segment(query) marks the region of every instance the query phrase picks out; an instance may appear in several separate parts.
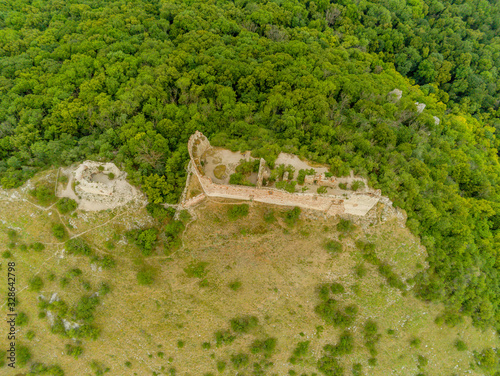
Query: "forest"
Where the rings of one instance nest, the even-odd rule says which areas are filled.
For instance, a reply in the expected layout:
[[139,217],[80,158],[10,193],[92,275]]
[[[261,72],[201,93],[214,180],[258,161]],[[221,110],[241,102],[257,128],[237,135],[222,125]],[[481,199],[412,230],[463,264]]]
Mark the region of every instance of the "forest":
[[[188,159],[187,140],[198,129],[214,144],[251,153],[272,162],[281,150],[331,166],[331,173],[341,177],[352,169],[408,213],[407,226],[420,237],[429,254],[429,267],[416,278],[416,294],[424,300],[444,302],[447,308],[441,319],[450,325],[468,314],[478,327],[500,327],[500,168],[498,160],[500,38],[500,8],[496,1],[379,0],[302,1],[296,0],[256,1],[149,0],[115,1],[91,0],[8,0],[0,5],[0,181],[3,189],[18,187],[40,170],[84,160],[114,161],[127,171],[131,182],[139,186],[155,202],[175,203],[183,190]],[[396,88],[404,92],[400,101],[387,95]],[[422,114],[417,111],[416,102],[427,105]]]

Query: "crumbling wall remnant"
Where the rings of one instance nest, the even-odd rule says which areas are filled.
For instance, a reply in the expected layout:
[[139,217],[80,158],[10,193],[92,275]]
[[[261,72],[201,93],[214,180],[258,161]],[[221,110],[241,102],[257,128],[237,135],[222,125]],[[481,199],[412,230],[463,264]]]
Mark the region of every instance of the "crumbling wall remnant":
[[[190,206],[200,201],[206,196],[255,201],[264,203],[287,206],[294,206],[321,211],[331,216],[344,213],[363,216],[377,203],[380,197],[380,190],[365,193],[351,192],[342,196],[321,195],[310,193],[291,193],[281,190],[261,186],[266,174],[267,167],[264,159],[260,160],[257,182],[257,187],[223,184],[214,183],[209,177],[205,175],[201,161],[202,156],[211,148],[210,142],[202,133],[197,131],[189,138],[188,149],[191,160],[191,171],[198,179],[204,193],[184,203],[183,206]],[[306,182],[314,182],[321,186],[334,186],[336,181],[335,177],[326,177],[325,173],[306,176]]]

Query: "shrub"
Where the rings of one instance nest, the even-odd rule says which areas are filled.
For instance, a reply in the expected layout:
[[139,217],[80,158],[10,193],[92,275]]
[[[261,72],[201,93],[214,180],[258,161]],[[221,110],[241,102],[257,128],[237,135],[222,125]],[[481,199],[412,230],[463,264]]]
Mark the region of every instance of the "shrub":
[[160,222],[162,222],[166,220],[167,219],[172,219],[175,213],[175,209],[171,208],[172,207],[166,208],[164,207],[160,204],[152,203],[148,203],[146,207],[147,212],[156,220]]
[[54,224],[52,227],[52,232],[54,236],[55,237],[59,240],[63,240],[67,235],[66,231],[63,225],[61,224]]
[[339,223],[337,225],[337,229],[339,232],[343,232],[347,233],[348,232],[352,232],[356,227],[352,222],[352,221],[344,219],[341,218]]
[[70,239],[66,242],[65,247],[66,251],[70,254],[81,255],[90,256],[92,252],[91,248],[90,247],[82,238],[79,237],[77,238]]
[[241,173],[237,172],[230,175],[229,184],[238,185],[250,186],[254,186],[255,185],[247,181],[245,175]]
[[298,207],[297,207],[285,212],[285,215],[284,220],[287,225],[291,227],[292,226],[294,226],[299,218],[301,211],[302,210]]
[[343,369],[338,362],[339,361],[330,354],[322,356],[319,360],[318,359],[317,366],[318,370],[327,376],[342,376],[343,374]]
[[19,344],[17,348],[17,363],[20,368],[23,368],[30,360],[32,356],[30,351],[29,348],[21,344]]
[[369,358],[368,360],[368,364],[373,367],[377,365],[377,359],[372,357],[373,358]]
[[318,291],[319,296],[322,301],[326,301],[328,300],[330,295],[329,293],[330,289],[328,285],[326,284],[324,284],[319,286]]
[[185,342],[181,340],[178,340],[177,343],[177,347],[179,348],[183,348],[185,344]]
[[210,349],[211,347],[211,346],[210,342],[203,342],[202,344],[202,348],[205,349]]
[[363,277],[367,274],[367,270],[363,263],[359,263],[354,267],[356,276],[361,278]]
[[96,296],[82,296],[78,302],[76,306],[71,312],[74,319],[78,321],[82,321],[86,323],[91,323],[94,319],[93,314],[96,308],[99,304],[99,298]]
[[219,348],[219,346],[232,343],[236,338],[229,330],[220,330],[215,333],[215,336],[216,344]]
[[454,345],[458,351],[465,351],[467,350],[467,346],[465,342],[461,340],[456,340],[454,344]]
[[298,184],[303,185],[305,181],[305,177],[308,175],[313,175],[315,174],[315,170],[313,169],[303,170],[305,169],[300,169],[297,176],[297,180]]
[[362,365],[359,363],[354,363],[352,369],[352,375],[355,376],[361,376],[363,375],[362,370]]
[[425,357],[421,355],[418,355],[418,365],[419,369],[421,367],[425,367],[428,363],[428,359]]
[[351,188],[353,191],[357,191],[358,189],[363,188],[365,187],[365,183],[362,181],[356,181],[352,183]]
[[242,284],[241,283],[240,281],[234,281],[229,284],[229,288],[234,291],[236,291],[240,289]]
[[151,254],[156,244],[158,232],[155,228],[151,228],[139,232],[136,240],[136,244],[141,250],[143,255],[147,256]]
[[340,356],[352,353],[354,346],[354,339],[352,335],[348,332],[344,332],[341,336],[338,344],[334,346],[332,345],[325,345],[323,350],[333,356]]
[[39,242],[35,242],[31,244],[30,244],[29,248],[35,250],[33,251],[39,252],[45,249],[45,245]]
[[33,330],[29,330],[26,334],[26,338],[29,340],[33,340],[35,336],[35,332]]
[[252,343],[251,347],[251,351],[253,354],[262,353],[263,353],[267,356],[268,356],[273,352],[275,348],[277,343],[277,339],[271,337],[264,340],[256,340]]
[[338,253],[341,253],[343,249],[342,245],[340,242],[333,240],[329,240],[325,243],[324,247],[327,251],[328,252],[334,255]]
[[258,321],[257,317],[253,316],[239,316],[241,317],[237,317],[230,320],[231,327],[233,331],[241,333],[246,333],[251,329],[257,326],[258,322]]
[[43,281],[41,277],[39,276],[34,276],[28,281],[29,287],[29,289],[32,291],[37,291],[37,292],[41,290],[43,286]]
[[335,282],[337,283],[332,283],[331,288],[331,290],[333,294],[337,294],[344,293],[345,291],[345,289],[342,285],[342,284]]
[[410,345],[413,347],[418,348],[420,346],[421,342],[421,340],[417,338],[412,338],[410,341]]
[[27,324],[29,320],[29,319],[28,315],[24,312],[19,312],[16,319],[16,324],[20,326],[23,326]]
[[319,194],[323,194],[327,193],[327,187],[325,186],[321,186],[317,188],[317,193]]
[[54,189],[49,187],[50,186],[42,185],[36,187],[32,190],[29,191],[30,195],[37,199],[38,202],[42,205],[46,206],[53,202],[56,198],[54,194]]
[[344,190],[345,190],[349,189],[347,188],[347,184],[343,183],[340,183],[338,184],[339,188],[340,188]]
[[240,204],[242,205],[237,205],[233,206],[228,209],[228,216],[230,220],[236,220],[243,217],[247,216],[249,212],[249,205],[247,204]]
[[115,174],[111,172],[109,174],[108,172],[108,177],[111,181],[112,180],[115,178]]
[[235,369],[238,369],[247,365],[248,365],[249,361],[249,356],[246,354],[242,353],[238,353],[231,356],[231,362],[232,362]]
[[67,344],[65,345],[66,353],[67,355],[72,356],[76,359],[83,353],[83,349],[82,347],[78,345],[74,346],[71,344]]
[[207,262],[193,262],[185,268],[184,269],[185,272],[189,278],[203,278],[207,275],[208,271],[206,270],[205,269],[208,264]]
[[5,251],[2,253],[2,257],[5,258],[10,258],[12,257],[12,253],[9,251]]
[[13,229],[9,229],[7,232],[7,233],[9,240],[14,241],[16,241],[18,236],[17,231]]
[[30,368],[30,370],[27,376],[41,375],[56,376],[64,376],[65,374],[61,367],[58,365],[54,365],[46,366],[45,364],[41,363],[34,363]]
[[274,211],[273,209],[269,209],[265,211],[264,215],[264,219],[266,223],[273,223],[276,221],[276,217],[274,215]]
[[57,207],[60,212],[60,213],[65,214],[74,211],[77,207],[78,205],[76,201],[72,199],[65,197],[64,197],[57,202]]
[[286,181],[281,181],[276,183],[276,188],[284,190],[290,193],[294,193],[296,189],[295,188],[297,182],[293,181],[290,182]]
[[226,367],[226,362],[219,360],[216,365],[218,372],[222,373],[222,371],[223,373]]
[[297,343],[297,344],[294,350],[293,350],[291,358],[289,360],[290,363],[294,364],[308,353],[310,341],[304,341]]
[[151,285],[154,281],[155,274],[153,270],[149,268],[144,268],[137,273],[137,280],[139,285]]

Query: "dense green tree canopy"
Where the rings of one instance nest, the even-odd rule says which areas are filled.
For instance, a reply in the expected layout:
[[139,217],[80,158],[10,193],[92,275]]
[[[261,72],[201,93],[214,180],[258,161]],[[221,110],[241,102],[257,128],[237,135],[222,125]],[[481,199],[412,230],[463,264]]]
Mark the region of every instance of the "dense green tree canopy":
[[[111,160],[124,166],[134,184],[141,185],[153,203],[176,202],[184,186],[188,136],[199,129],[215,143],[236,150],[250,150],[272,162],[280,150],[332,165],[332,172],[342,175],[352,168],[408,212],[408,225],[428,248],[430,269],[418,276],[417,292],[425,299],[444,300],[451,313],[459,311],[472,316],[478,325],[500,327],[500,211],[498,147],[498,128],[499,9],[496,2],[419,0],[397,1],[257,1],[103,0],[57,1],[9,0],[0,5],[0,182],[4,188],[16,187],[40,169],[52,165],[64,165],[84,159]],[[404,91],[400,101],[387,97],[394,87]],[[426,109],[418,115],[415,102],[426,103]]]

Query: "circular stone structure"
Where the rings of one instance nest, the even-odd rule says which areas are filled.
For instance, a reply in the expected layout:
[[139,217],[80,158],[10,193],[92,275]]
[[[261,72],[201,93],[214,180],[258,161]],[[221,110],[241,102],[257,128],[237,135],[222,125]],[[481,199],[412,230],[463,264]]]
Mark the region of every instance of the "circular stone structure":
[[91,161],[85,161],[76,168],[70,175],[70,179],[67,186],[58,196],[67,197],[77,200],[80,210],[93,211],[111,209],[123,205],[132,200],[143,196],[131,185],[126,180],[126,173],[119,170],[117,166],[113,163],[103,163]]

